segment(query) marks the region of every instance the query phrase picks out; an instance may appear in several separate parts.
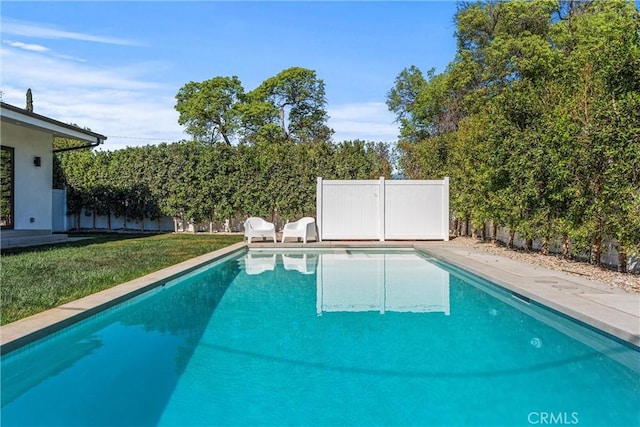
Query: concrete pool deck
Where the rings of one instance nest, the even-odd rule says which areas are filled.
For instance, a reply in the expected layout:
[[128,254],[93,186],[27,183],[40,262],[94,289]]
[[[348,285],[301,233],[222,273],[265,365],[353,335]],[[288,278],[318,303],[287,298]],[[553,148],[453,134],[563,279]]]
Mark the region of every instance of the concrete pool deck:
[[448,242],[357,242],[335,241],[303,244],[297,243],[239,243],[161,270],[131,281],[4,326],[0,327],[0,352],[4,354],[159,285],[201,265],[212,262],[248,247],[249,249],[356,248],[414,248],[436,258],[471,272],[523,297],[546,306],[640,348],[640,294],[634,294],[596,282],[561,272],[525,263],[456,244],[455,240]]

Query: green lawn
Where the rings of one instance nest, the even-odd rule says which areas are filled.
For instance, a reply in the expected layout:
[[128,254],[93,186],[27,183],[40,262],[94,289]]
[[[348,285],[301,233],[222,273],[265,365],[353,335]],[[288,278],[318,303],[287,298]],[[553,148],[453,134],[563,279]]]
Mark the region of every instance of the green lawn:
[[242,235],[174,234],[148,235],[135,235],[96,234],[90,235],[72,235],[79,237],[87,236],[89,239],[52,246],[34,247],[4,251],[1,258],[0,279],[0,324],[5,324],[60,305],[206,253],[225,247],[242,240]]

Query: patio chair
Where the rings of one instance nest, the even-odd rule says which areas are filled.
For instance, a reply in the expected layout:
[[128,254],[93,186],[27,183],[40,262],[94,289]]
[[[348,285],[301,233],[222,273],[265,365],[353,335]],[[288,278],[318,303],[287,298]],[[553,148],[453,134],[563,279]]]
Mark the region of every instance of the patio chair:
[[277,242],[276,237],[275,225],[259,217],[249,217],[244,224],[245,231],[244,232],[244,236],[248,239],[248,243],[251,243],[253,237],[271,238],[274,242]]
[[303,243],[307,244],[307,239],[311,237],[317,240],[317,236],[316,229],[315,219],[311,217],[304,217],[297,221],[293,222],[288,222],[284,227],[282,231],[282,243],[284,243],[287,237],[292,238],[296,238],[296,242],[301,238],[303,239]]

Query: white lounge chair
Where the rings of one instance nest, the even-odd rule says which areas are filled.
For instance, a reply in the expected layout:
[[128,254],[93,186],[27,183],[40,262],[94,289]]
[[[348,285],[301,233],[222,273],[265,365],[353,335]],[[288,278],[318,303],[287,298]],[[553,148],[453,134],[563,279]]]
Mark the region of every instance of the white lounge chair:
[[307,243],[308,238],[312,237],[317,240],[317,236],[316,229],[315,219],[311,217],[306,217],[294,222],[288,222],[284,227],[282,233],[282,244],[288,236],[290,238],[296,237],[296,241],[301,238],[303,239],[303,243]]
[[250,217],[245,221],[244,226],[245,229],[244,236],[248,239],[248,243],[251,243],[253,237],[271,238],[274,242],[277,242],[276,237],[275,225],[262,219],[258,217]]

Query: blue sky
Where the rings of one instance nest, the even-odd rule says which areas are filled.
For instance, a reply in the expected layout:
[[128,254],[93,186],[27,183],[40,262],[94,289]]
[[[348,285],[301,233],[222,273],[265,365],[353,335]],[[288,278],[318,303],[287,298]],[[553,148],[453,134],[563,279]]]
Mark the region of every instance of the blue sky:
[[453,17],[457,4],[451,1],[375,2],[261,2],[152,2],[56,2],[2,1],[1,12],[1,87],[4,102],[24,107],[27,87],[33,90],[34,111],[62,121],[85,126],[109,137],[104,148],[112,150],[132,146],[176,141],[188,137],[177,122],[178,115],[174,108],[176,92],[188,81],[202,81],[218,76],[238,76],[247,92],[292,65],[313,69],[325,83],[330,126],[335,130],[334,141],[360,138],[375,141],[395,141],[399,129],[385,103],[387,92],[392,88],[396,77],[404,68],[415,65],[425,72],[433,66],[440,73],[454,57],[455,45]]

